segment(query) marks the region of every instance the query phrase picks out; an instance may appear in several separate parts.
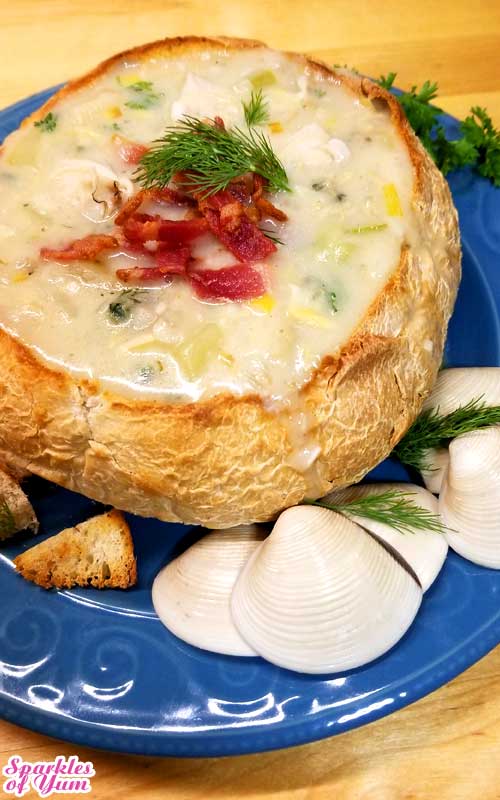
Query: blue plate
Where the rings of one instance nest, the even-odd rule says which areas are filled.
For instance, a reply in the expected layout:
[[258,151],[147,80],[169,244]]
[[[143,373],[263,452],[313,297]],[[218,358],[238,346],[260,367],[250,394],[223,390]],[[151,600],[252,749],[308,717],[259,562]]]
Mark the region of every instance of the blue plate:
[[[365,667],[336,675],[308,676],[285,671],[257,658],[240,659],[207,653],[185,644],[162,627],[152,608],[150,590],[154,574],[195,534],[179,526],[130,517],[139,565],[138,587],[126,592],[86,590],[46,592],[16,576],[11,560],[33,542],[23,537],[3,549],[0,556],[0,714],[7,719],[34,730],[82,744],[131,753],[189,756],[210,756],[246,753],[285,747],[334,735],[378,719],[412,702],[453,678],[500,642],[500,573],[473,565],[451,553],[440,576],[425,597],[420,613],[408,633],[389,653]],[[452,176],[450,183],[461,218],[464,275],[448,338],[445,363],[456,366],[499,365],[500,249],[500,193],[487,182],[465,170]],[[100,505],[34,478],[28,490],[42,525],[43,537],[100,511]],[[0,112],[0,139],[51,95],[50,89]],[[408,478],[406,471],[388,460],[373,472],[377,479]],[[449,133],[456,133],[456,120],[444,118]]]

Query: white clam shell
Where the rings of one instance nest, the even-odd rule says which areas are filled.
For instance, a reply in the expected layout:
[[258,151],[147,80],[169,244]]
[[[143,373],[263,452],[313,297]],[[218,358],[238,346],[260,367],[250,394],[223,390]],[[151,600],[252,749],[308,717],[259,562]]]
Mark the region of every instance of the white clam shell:
[[444,369],[439,372],[435,385],[431,394],[424,403],[423,410],[439,408],[439,413],[445,415],[481,396],[483,401],[488,405],[500,405],[500,367],[476,367],[472,368],[456,368]]
[[496,569],[500,569],[500,427],[491,427],[465,434],[452,441],[449,448],[450,462],[439,500],[440,513],[449,529],[446,535],[450,547],[465,558],[478,564]]
[[429,467],[428,469],[421,469],[421,475],[426,487],[431,493],[438,495],[441,490],[443,482],[449,462],[449,454],[447,448],[429,448],[425,454],[425,460]]
[[177,636],[190,644],[200,648],[231,655],[252,656],[257,655],[241,637],[234,625],[230,611],[230,595],[241,568],[266,535],[265,530],[256,525],[242,525],[231,529],[212,531],[167,565],[157,576],[153,584],[152,595],[154,607],[162,622]]
[[[429,588],[439,573],[444,563],[448,549],[446,538],[442,533],[417,529],[413,532],[401,533],[388,525],[356,515],[349,515],[351,519],[393,547],[410,566],[418,577],[424,592]],[[439,514],[438,500],[427,490],[417,485],[393,482],[387,483],[363,484],[349,487],[332,493],[323,499],[328,503],[345,503],[359,498],[392,490],[403,492],[408,495],[411,501],[435,515]]]
[[322,673],[350,669],[367,663],[390,649],[408,629],[420,605],[422,592],[416,580],[369,534],[347,518],[324,509],[310,506],[298,506],[286,510],[278,519],[271,534],[259,547],[244,567],[233,590],[231,605],[233,619],[240,633],[261,656],[282,667],[306,673]]

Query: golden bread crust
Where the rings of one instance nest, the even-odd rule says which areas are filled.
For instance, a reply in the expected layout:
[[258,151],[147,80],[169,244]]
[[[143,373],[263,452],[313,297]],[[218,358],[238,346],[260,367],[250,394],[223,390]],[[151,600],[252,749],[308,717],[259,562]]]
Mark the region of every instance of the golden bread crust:
[[[322,448],[314,467],[304,473],[291,465],[294,443],[287,417],[291,410],[270,411],[259,396],[236,397],[226,394],[186,405],[169,405],[121,397],[46,367],[25,347],[0,329],[0,456],[11,470],[27,470],[98,500],[144,516],[221,528],[253,521],[265,521],[307,496],[317,497],[358,480],[390,453],[419,411],[436,378],[460,276],[460,245],[457,217],[447,183],[413,133],[396,100],[390,94],[364,77],[338,73],[304,56],[288,54],[307,69],[343,83],[358,94],[385,105],[409,152],[414,168],[414,209],[420,236],[419,246],[409,244],[403,249],[399,265],[341,351],[325,358],[298,396],[312,423],[309,434]],[[258,42],[223,38],[211,39],[189,37],[159,41],[112,57],[88,75],[67,85],[29,119],[41,118],[66,94],[76,92],[122,60],[148,58],[154,54],[164,58],[195,47],[228,50],[265,47]]]

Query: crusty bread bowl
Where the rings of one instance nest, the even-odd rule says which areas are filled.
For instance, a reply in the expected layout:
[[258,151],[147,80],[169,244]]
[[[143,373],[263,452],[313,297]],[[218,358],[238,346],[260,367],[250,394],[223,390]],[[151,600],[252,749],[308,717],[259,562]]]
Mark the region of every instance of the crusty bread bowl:
[[[412,174],[412,237],[402,236],[399,259],[346,336],[331,352],[322,353],[293,391],[272,403],[265,390],[237,393],[226,390],[203,395],[195,401],[172,402],[153,396],[130,393],[51,362],[6,321],[0,307],[0,460],[10,471],[31,472],[105,503],[139,514],[169,521],[220,527],[273,519],[283,508],[357,481],[388,455],[417,415],[436,378],[460,276],[460,247],[457,217],[446,182],[413,133],[394,97],[363,76],[333,69],[300,55],[288,54],[282,57],[295,69],[326,87],[339,87],[376,112],[386,116],[408,158]],[[23,129],[58,113],[61,103],[93,86],[122,65],[160,63],[168,71],[169,63],[195,54],[206,61],[230,60],[234,54],[247,52],[258,67],[270,53],[260,42],[222,38],[212,39],[188,37],[159,41],[115,56],[84,77],[70,83],[23,123]],[[8,142],[0,155],[1,167],[10,152]],[[310,459],[297,458],[297,453],[313,451]],[[324,335],[320,328],[315,333],[319,341]]]

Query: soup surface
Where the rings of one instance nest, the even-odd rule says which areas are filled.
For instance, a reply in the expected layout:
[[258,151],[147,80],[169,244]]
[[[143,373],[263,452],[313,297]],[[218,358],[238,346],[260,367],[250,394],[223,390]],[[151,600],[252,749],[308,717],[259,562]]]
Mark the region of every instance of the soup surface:
[[[334,354],[349,337],[398,264],[402,245],[411,238],[413,221],[411,205],[413,174],[409,155],[388,115],[335,81],[318,77],[275,51],[248,51],[224,54],[205,52],[166,59],[126,62],[60,102],[41,123],[30,124],[8,137],[0,163],[0,325],[33,349],[46,363],[62,365],[76,376],[94,378],[113,390],[173,402],[188,402],[226,391],[239,395],[256,392],[272,401],[288,397],[306,382],[325,354]],[[200,299],[190,282],[178,276],[163,282],[125,284],[117,276],[117,270],[144,265],[144,255],[120,246],[93,261],[65,260],[41,256],[41,248],[61,248],[89,234],[113,234],[120,205],[139,188],[129,150],[136,144],[148,145],[187,115],[205,119],[220,116],[228,129],[246,126],[243,105],[260,89],[266,106],[267,120],[259,125],[286,170],[291,191],[267,195],[287,216],[286,222],[264,217],[259,225],[278,242],[276,251],[254,266],[266,287],[258,297],[242,301]],[[212,233],[205,233],[192,244],[193,269],[225,269],[237,260]],[[186,215],[186,208],[149,202],[142,211],[178,220]]]

